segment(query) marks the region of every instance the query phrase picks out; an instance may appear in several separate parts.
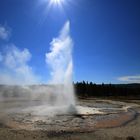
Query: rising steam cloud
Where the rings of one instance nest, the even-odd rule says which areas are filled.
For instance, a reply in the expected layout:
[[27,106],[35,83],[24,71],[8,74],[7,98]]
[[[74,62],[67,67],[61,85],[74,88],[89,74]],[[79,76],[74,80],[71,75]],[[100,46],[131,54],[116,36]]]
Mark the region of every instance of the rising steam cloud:
[[50,44],[50,51],[52,52],[46,53],[46,61],[49,65],[51,69],[51,74],[52,78],[50,82],[53,83],[65,83],[66,81],[65,82],[66,78],[68,80],[67,82],[69,82],[73,79],[71,79],[72,75],[72,68],[73,66],[72,61],[72,57],[71,53],[72,53],[73,42],[71,38],[69,33],[70,31],[70,23],[71,22],[67,21],[64,26],[60,32],[59,36],[56,38],[54,38]]
[[75,104],[74,93],[72,81],[73,67],[72,54],[73,42],[70,36],[70,23],[71,22],[67,21],[60,32],[58,37],[53,39],[51,43],[50,44],[50,52],[48,53],[46,53],[46,61],[49,66],[50,66],[51,70],[51,78],[50,83],[58,85],[57,86],[57,97],[56,101],[64,105],[65,104],[69,104],[67,105],[74,104]]

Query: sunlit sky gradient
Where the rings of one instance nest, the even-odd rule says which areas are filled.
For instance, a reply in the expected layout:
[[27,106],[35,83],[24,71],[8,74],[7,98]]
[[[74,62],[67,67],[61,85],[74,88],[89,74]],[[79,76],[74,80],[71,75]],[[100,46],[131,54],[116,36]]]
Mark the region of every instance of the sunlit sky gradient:
[[[0,60],[1,62],[3,52],[7,46],[12,46],[13,44],[20,50],[27,49],[32,57],[28,63],[35,75],[39,75],[41,78],[41,82],[43,83],[48,81],[50,77],[48,67],[45,62],[45,53],[49,51],[50,43],[54,37],[56,37],[66,21],[70,20],[71,36],[74,42],[73,56],[74,62],[74,81],[92,81],[98,83],[123,83],[136,82],[140,83],[140,0],[65,0],[61,6],[56,5],[48,6],[48,2],[44,0],[0,0]],[[0,63],[0,73],[2,74],[3,65]],[[26,52],[26,56],[30,57],[29,56],[28,52]]]

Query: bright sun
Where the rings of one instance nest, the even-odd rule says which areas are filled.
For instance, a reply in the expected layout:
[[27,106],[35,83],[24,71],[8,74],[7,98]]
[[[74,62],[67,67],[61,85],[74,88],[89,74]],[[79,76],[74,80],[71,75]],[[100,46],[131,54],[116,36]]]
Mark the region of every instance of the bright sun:
[[50,0],[51,4],[58,4],[58,5],[62,3],[64,1],[62,0]]
[[50,9],[57,9],[58,11],[58,9],[64,12],[64,8],[63,7],[67,4],[65,3],[69,1],[67,0],[39,0],[44,7],[45,5],[45,9],[47,13]]

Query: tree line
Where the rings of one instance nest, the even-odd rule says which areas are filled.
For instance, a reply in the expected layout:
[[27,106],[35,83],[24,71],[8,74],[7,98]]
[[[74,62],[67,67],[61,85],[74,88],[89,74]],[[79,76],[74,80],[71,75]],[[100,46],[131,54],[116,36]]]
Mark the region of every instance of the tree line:
[[103,84],[105,83],[99,84],[94,84],[96,83],[81,81],[83,82],[78,82],[74,84],[76,94],[78,95],[76,96],[85,97],[100,97],[107,96],[107,97],[111,96],[116,97],[120,96],[125,97],[130,97],[130,96],[135,98],[136,97],[140,97],[140,84]]

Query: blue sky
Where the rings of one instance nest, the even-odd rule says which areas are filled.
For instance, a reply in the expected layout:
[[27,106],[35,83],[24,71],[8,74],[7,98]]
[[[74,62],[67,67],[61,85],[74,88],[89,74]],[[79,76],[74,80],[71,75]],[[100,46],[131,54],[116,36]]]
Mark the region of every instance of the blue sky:
[[[67,0],[63,0],[62,7],[55,5],[51,6],[48,10],[47,6],[48,2],[44,0],[0,0],[0,74],[4,80],[8,70],[2,62],[2,58],[7,60],[5,56],[9,56],[10,52],[15,51],[21,54],[14,59],[20,59],[22,55],[25,61],[19,61],[17,65],[22,65],[22,68],[27,70],[33,78],[41,79],[42,84],[50,79],[50,72],[45,60],[45,53],[50,51],[50,43],[53,38],[58,36],[59,31],[68,19],[70,22],[70,30],[74,45],[73,51],[74,69],[74,81],[92,81],[98,83],[131,83],[135,82],[140,83],[140,7],[140,0]],[[10,62],[5,61],[7,67]],[[22,76],[26,76],[24,72]],[[17,68],[13,67],[14,71]],[[36,77],[33,75],[39,75]]]

